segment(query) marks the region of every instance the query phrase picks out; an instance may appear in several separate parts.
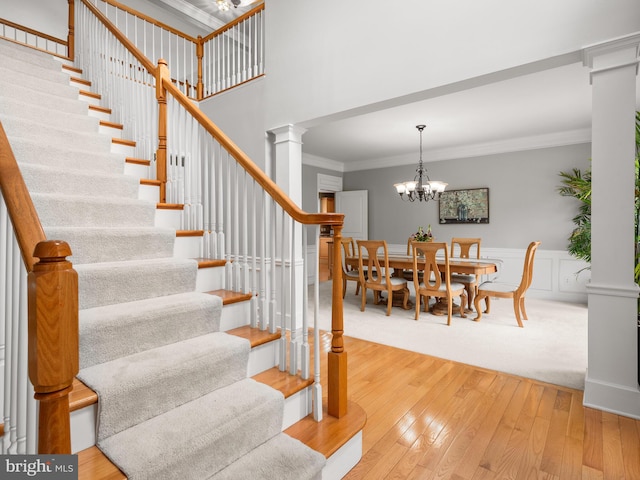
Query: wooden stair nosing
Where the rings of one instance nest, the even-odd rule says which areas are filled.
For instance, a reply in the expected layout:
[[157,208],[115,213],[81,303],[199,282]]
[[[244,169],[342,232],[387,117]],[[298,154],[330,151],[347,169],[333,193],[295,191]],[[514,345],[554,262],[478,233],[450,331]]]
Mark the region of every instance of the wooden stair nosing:
[[159,203],[158,204],[157,202],[156,208],[158,209],[173,210],[184,210],[184,205],[182,204]]
[[100,94],[85,90],[79,90],[78,94],[85,96],[97,99],[101,99],[101,95]]
[[69,65],[65,64],[62,64],[62,68],[66,70],[69,70],[75,73],[81,74],[83,73],[82,69]]
[[161,185],[161,181],[160,180],[148,179],[140,179],[140,183],[141,185],[154,186],[159,186]]
[[297,375],[292,375],[287,371],[281,372],[278,367],[274,367],[257,374],[252,377],[254,380],[267,385],[279,391],[287,398],[297,393],[314,384],[313,378],[303,379]]
[[223,301],[223,305],[227,305],[241,302],[249,300],[253,297],[254,294],[250,292],[249,293],[237,292],[229,290],[219,289],[205,292],[205,293],[221,297]]
[[200,237],[204,236],[204,230],[176,230],[176,237]]
[[91,85],[91,81],[78,77],[70,77],[70,81],[77,83],[79,83],[90,87]]
[[109,108],[97,105],[90,105],[87,107],[91,110],[94,110],[102,113],[109,114],[109,116],[112,112],[113,111]]
[[222,259],[215,259],[199,258],[195,258],[195,259],[198,263],[198,268],[204,268],[221,267],[226,265],[226,260]]
[[102,120],[99,123],[100,126],[102,126],[120,130],[123,130],[123,125],[118,123]]
[[135,164],[146,166],[150,166],[151,163],[150,160],[137,158],[130,157],[126,157],[125,160],[126,163]]
[[136,142],[131,140],[118,138],[112,138],[112,143],[123,145],[127,146],[134,147],[136,146]]
[[281,334],[278,332],[272,333],[267,330],[262,330],[258,328],[254,328],[248,325],[244,325],[227,331],[226,333],[240,337],[249,340],[251,348],[265,344],[280,338]]

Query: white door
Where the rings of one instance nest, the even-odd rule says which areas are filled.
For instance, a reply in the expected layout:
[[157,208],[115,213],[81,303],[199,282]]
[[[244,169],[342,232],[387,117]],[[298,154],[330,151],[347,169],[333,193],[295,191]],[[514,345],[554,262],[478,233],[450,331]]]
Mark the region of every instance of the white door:
[[342,232],[342,237],[352,237],[355,239],[368,240],[368,191],[364,190],[358,191],[341,191],[335,193],[335,212],[345,213],[344,226]]

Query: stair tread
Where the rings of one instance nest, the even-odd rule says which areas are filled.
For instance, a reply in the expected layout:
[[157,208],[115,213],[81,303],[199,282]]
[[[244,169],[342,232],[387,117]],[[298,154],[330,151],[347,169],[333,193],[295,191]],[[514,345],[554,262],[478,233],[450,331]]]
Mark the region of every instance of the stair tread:
[[280,338],[280,332],[270,333],[268,330],[264,331],[257,328],[253,328],[248,325],[244,326],[238,327],[227,331],[226,333],[240,337],[249,340],[252,348],[276,340]]
[[306,379],[306,380],[297,375],[292,375],[287,371],[282,372],[276,366],[252,377],[256,381],[263,383],[279,391],[287,398],[295,394],[313,384],[314,382],[313,378]]
[[311,448],[321,453],[328,458],[354,436],[363,429],[367,419],[365,411],[356,403],[352,401],[348,401],[348,407],[347,414],[340,418],[332,417],[327,413],[326,402],[326,398],[323,407],[323,419],[319,422],[314,421],[312,414],[307,416],[284,431],[288,435],[299,440]]
[[200,237],[204,236],[204,231],[202,230],[176,230],[176,237]]
[[223,299],[223,305],[227,305],[241,302],[246,301],[251,299],[253,295],[252,293],[247,293],[237,292],[229,290],[220,289],[218,290],[211,290],[204,293],[219,296]]
[[98,447],[94,446],[77,453],[78,457],[78,478],[90,480],[126,480],[127,478],[104,454]]
[[70,412],[72,412],[97,403],[98,399],[97,393],[90,388],[79,379],[75,378],[73,382],[73,389],[69,396],[69,406]]

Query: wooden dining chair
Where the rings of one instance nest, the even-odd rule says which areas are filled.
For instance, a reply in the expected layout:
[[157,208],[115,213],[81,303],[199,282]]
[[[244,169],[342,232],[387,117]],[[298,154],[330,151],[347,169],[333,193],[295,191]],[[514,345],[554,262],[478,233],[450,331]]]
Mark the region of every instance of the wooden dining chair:
[[[356,281],[356,287],[355,294],[358,295],[360,288],[360,273],[358,269],[347,264],[346,257],[355,257],[357,254],[357,249],[355,241],[352,237],[342,237],[341,242],[343,252],[342,259],[343,281],[343,299],[345,295],[347,286],[347,281]],[[366,270],[364,274],[366,278]]]
[[362,287],[362,292],[361,311],[365,311],[367,289],[373,290],[374,298],[374,304],[378,305],[380,292],[387,292],[387,317],[391,314],[392,303],[393,299],[393,292],[400,291],[403,295],[403,307],[407,309],[409,295],[409,291],[407,287],[407,280],[401,277],[391,276],[390,271],[391,269],[387,267],[388,263],[388,249],[386,241],[382,240],[357,240],[359,261],[360,283]]
[[[451,239],[451,249],[450,251],[451,257],[464,258],[471,258],[472,253],[475,253],[475,258],[480,259],[480,252],[481,238],[469,238],[455,237]],[[451,276],[451,281],[464,284],[467,294],[467,308],[471,309],[478,284],[478,278],[473,274],[467,274],[453,273]]]
[[[448,325],[450,325],[453,308],[453,297],[460,296],[460,316],[465,318],[466,291],[464,284],[451,281],[448,248],[446,242],[413,242],[413,272],[422,272],[421,279],[418,275],[414,275],[414,285],[416,293],[415,321],[419,318],[421,299],[424,299],[424,311],[429,311],[429,297],[445,298],[447,302]],[[444,256],[444,269],[439,268],[436,256]]]
[[532,281],[534,257],[537,249],[541,242],[535,241],[528,246],[525,256],[522,277],[519,285],[512,284],[501,282],[484,282],[478,286],[477,292],[474,303],[477,314],[475,321],[480,321],[482,314],[480,307],[480,303],[484,298],[486,308],[484,313],[490,313],[490,297],[505,298],[513,298],[514,312],[519,326],[523,328],[522,318],[528,319],[525,307],[525,294]]

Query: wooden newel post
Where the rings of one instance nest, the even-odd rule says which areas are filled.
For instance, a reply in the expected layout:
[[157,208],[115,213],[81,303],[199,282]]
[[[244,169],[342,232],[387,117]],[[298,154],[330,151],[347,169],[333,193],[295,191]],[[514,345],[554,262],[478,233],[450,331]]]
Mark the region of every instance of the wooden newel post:
[[75,57],[75,29],[74,0],[68,0],[68,34],[67,41],[68,45],[67,54],[68,58],[73,61]]
[[197,76],[196,97],[198,101],[202,101],[204,94],[202,76],[203,78],[203,59],[204,53],[203,38],[200,36],[198,36],[196,46],[197,68]]
[[158,148],[156,154],[156,176],[158,181],[160,181],[160,194],[159,203],[166,203],[167,165],[167,106],[166,89],[163,84],[164,80],[170,81],[170,75],[166,60],[160,59],[158,63],[156,83],[156,96],[158,103]]
[[344,349],[343,330],[343,315],[342,256],[341,234],[342,226],[334,226],[333,246],[332,311],[332,341],[331,350],[328,354],[328,401],[327,408],[330,415],[339,418],[347,414],[347,354]]
[[68,395],[72,389],[72,383],[79,369],[78,310],[78,277],[70,262],[65,258],[72,254],[69,245],[65,242],[53,240],[37,243],[33,255],[40,259],[28,276],[28,345],[29,377],[34,387],[36,400],[40,401],[39,410],[38,453],[55,454],[71,454],[69,403]]

